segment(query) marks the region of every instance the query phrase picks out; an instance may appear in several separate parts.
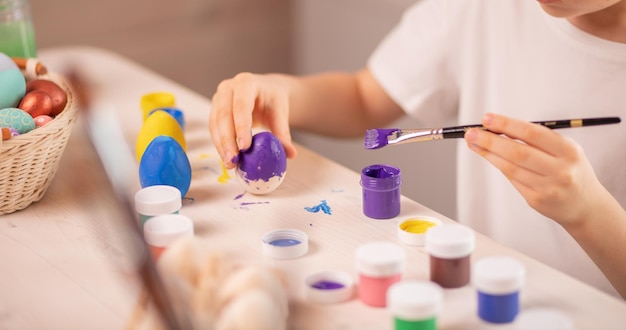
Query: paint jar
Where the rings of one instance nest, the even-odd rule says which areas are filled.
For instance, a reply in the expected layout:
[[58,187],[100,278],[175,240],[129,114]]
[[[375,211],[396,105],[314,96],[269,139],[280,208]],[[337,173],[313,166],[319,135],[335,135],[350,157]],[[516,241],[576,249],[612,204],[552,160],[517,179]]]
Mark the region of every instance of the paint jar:
[[323,304],[329,304],[342,302],[350,299],[353,295],[353,289],[354,285],[352,276],[346,272],[331,270],[318,272],[308,276],[305,280],[305,295],[307,300]]
[[176,104],[176,100],[174,95],[168,92],[154,92],[145,94],[141,97],[140,101],[140,105],[142,112],[143,118],[143,122],[148,118],[151,111],[158,108],[169,107],[174,107]]
[[262,250],[264,255],[276,259],[291,259],[299,257],[307,253],[308,249],[308,236],[305,232],[295,229],[277,229],[269,232],[263,235],[262,242]]
[[574,330],[575,328],[574,323],[570,317],[564,312],[556,308],[542,307],[535,307],[523,311],[518,315],[515,321],[516,329],[522,330],[529,329],[540,329],[563,330]]
[[135,193],[135,209],[138,214],[141,226],[143,226],[148,219],[155,216],[165,214],[178,214],[182,206],[182,199],[180,190],[175,187],[167,185],[154,185],[143,188]]
[[389,242],[367,242],[356,249],[356,265],[358,276],[358,295],[361,301],[369,306],[378,307],[384,307],[387,305],[386,296],[388,288],[395,283],[401,280],[406,257],[405,252],[399,245]]
[[435,283],[427,281],[422,281],[412,280],[410,281],[403,281],[396,283],[390,287],[387,293],[388,308],[394,319],[394,330],[437,330],[437,317],[443,305],[443,291],[441,287]]
[[377,164],[368,166],[362,169],[361,176],[361,183],[363,194],[363,213],[370,218],[379,219],[388,219],[397,216],[400,212],[400,204],[401,195],[400,191],[401,181],[401,176],[400,169],[394,166],[388,165]]
[[194,235],[194,229],[193,222],[189,217],[178,214],[163,214],[148,219],[144,225],[144,238],[149,247],[152,254],[155,259],[158,259],[164,250],[178,240],[182,238]]
[[427,216],[415,216],[399,222],[397,229],[397,235],[399,240],[404,243],[411,246],[423,246],[425,241],[425,235],[428,230],[442,223],[439,219]]
[[426,232],[425,239],[425,248],[430,257],[430,279],[444,288],[456,288],[464,286],[470,282],[470,257],[475,245],[475,233],[469,228],[459,224],[444,224],[432,228]]
[[473,282],[477,291],[478,299],[478,314],[481,319],[487,322],[494,323],[508,323],[513,321],[519,312],[520,306],[519,291],[523,285],[525,274],[525,270],[522,263],[510,257],[502,256],[484,257],[478,261],[473,268]]
[[29,58],[36,58],[37,54],[36,41],[34,27],[31,14],[30,1],[26,0],[0,0],[0,35],[2,36],[0,44],[0,51],[10,57]]

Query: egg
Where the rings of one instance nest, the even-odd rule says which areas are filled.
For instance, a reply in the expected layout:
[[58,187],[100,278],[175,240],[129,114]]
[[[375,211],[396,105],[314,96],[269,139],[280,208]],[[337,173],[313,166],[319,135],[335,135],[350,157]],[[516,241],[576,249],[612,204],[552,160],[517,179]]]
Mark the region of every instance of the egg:
[[47,115],[40,115],[36,117],[34,117],[35,124],[37,128],[44,126],[50,122],[53,118]]
[[267,194],[277,189],[284,179],[286,172],[286,153],[282,144],[271,132],[259,132],[253,136],[251,146],[247,150],[240,152],[237,166],[236,175],[241,185],[249,192],[253,194]]
[[34,118],[41,115],[47,115],[51,114],[53,105],[52,100],[49,95],[45,92],[40,90],[34,90],[27,93],[26,94],[21,101],[18,106],[18,108],[23,110],[30,114]]
[[10,57],[3,53],[0,53],[0,109],[5,108],[12,108],[17,106],[25,94],[25,90],[26,80],[20,70]]
[[191,168],[189,160],[184,150],[176,140],[169,136],[157,136],[149,143],[144,152],[139,165],[139,177],[142,188],[155,185],[169,185],[178,188],[184,197],[187,192],[191,182]]
[[34,120],[28,113],[20,109],[16,108],[5,108],[0,110],[0,127],[8,127],[14,129],[21,134],[26,133],[36,128]]
[[65,107],[67,103],[67,96],[64,90],[59,86],[55,83],[49,80],[41,79],[37,79],[27,82],[25,88],[25,93],[28,94],[34,91],[40,91],[44,92],[49,95],[52,103],[52,106],[50,114],[51,116],[55,116],[62,112]]
[[172,138],[186,151],[186,142],[183,131],[176,119],[166,112],[162,111],[157,111],[148,117],[143,124],[138,134],[136,145],[136,156],[138,161],[140,161],[147,147],[153,140],[156,136],[168,136]]

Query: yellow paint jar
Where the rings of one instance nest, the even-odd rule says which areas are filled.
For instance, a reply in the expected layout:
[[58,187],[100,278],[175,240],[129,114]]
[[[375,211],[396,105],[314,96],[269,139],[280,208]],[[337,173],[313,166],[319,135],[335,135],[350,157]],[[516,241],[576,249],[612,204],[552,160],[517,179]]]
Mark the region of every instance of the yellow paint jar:
[[434,217],[417,215],[400,221],[397,228],[397,235],[399,240],[405,244],[413,246],[424,246],[424,242],[425,234],[429,228],[431,228],[441,224],[441,220]]

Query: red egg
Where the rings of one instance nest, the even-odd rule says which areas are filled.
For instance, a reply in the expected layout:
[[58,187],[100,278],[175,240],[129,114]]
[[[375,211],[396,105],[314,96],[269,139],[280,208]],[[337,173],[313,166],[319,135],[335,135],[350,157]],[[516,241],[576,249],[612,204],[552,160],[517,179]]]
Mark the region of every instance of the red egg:
[[48,94],[52,101],[52,109],[50,115],[55,116],[59,114],[65,108],[67,101],[67,96],[64,90],[55,83],[51,81],[43,79],[36,79],[26,83],[26,92],[27,94],[35,90],[44,92]]
[[38,90],[34,90],[27,93],[22,99],[18,106],[18,108],[23,110],[30,114],[34,118],[41,115],[47,115],[51,114],[53,105],[52,100],[49,95],[49,94],[44,91]]

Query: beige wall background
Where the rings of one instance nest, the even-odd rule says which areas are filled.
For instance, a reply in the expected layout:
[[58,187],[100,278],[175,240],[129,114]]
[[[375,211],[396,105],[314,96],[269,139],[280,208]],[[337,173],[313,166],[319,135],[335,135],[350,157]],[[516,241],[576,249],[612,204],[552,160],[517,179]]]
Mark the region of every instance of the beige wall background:
[[[30,0],[39,49],[69,45],[87,45],[105,48],[121,54],[209,98],[220,81],[243,71],[306,74],[327,70],[355,70],[365,65],[368,56],[377,44],[399,19],[403,10],[416,0],[133,0],[86,1],[82,0]],[[356,171],[368,165],[378,163],[392,164],[401,168],[403,177],[402,193],[449,217],[455,218],[455,163],[454,147],[458,141],[443,141],[390,147],[377,150],[364,150],[363,139],[343,140],[330,139],[294,131],[294,138],[300,143]],[[421,127],[418,122],[407,118],[394,124],[398,127]]]

